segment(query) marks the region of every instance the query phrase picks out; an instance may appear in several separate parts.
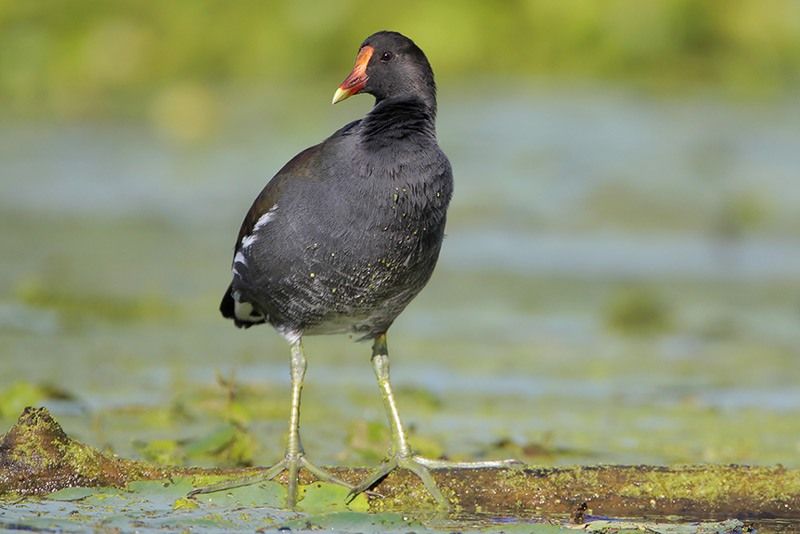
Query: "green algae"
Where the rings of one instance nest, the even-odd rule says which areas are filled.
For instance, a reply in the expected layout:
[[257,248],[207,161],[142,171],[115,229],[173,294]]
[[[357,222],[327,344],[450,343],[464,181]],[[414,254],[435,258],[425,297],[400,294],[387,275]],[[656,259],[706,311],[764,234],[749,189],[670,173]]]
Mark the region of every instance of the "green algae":
[[[655,467],[596,466],[553,469],[510,468],[506,469],[453,469],[435,470],[433,475],[456,512],[475,510],[485,512],[492,510],[513,513],[570,513],[579,506],[601,507],[609,513],[636,514],[710,513],[721,514],[740,509],[759,515],[789,516],[800,515],[800,472],[780,467],[717,466]],[[238,480],[242,475],[257,479],[258,470],[222,472],[157,468],[140,463],[113,458],[69,438],[44,409],[26,409],[18,423],[4,436],[0,450],[0,488],[6,493],[40,493],[72,486],[125,486],[129,492],[142,491],[170,496],[173,506],[193,488],[222,481]],[[390,474],[377,487],[382,497],[353,501],[356,509],[384,510],[436,508],[422,484],[410,473],[400,470]],[[211,503],[282,503],[286,492],[278,481],[258,481],[245,486],[203,495],[201,501]],[[341,487],[309,481],[305,473],[301,509],[331,511],[345,501],[347,491]],[[98,501],[117,497],[116,493],[103,490],[87,496],[76,489],[77,499]],[[339,469],[333,471],[346,480],[355,480],[366,475],[366,470]],[[138,480],[161,480],[168,474],[173,478],[164,482],[134,482]]]
[[3,436],[0,446],[0,493],[39,494],[71,486],[90,485],[95,486],[118,485],[129,479],[148,478],[160,475],[164,472],[147,464],[108,456],[95,449],[69,438],[45,409],[26,408],[21,415],[17,424]]
[[[26,467],[33,478],[51,477],[48,485],[38,485],[38,494],[59,485],[63,486],[45,497],[47,501],[60,505],[72,520],[94,521],[101,514],[113,514],[100,520],[104,524],[124,524],[133,509],[163,527],[176,524],[233,529],[259,521],[270,528],[281,525],[304,529],[333,528],[343,520],[352,527],[376,531],[407,527],[417,518],[436,529],[442,526],[442,514],[416,476],[402,470],[391,473],[376,488],[380,495],[360,496],[347,506],[347,490],[341,486],[312,481],[304,474],[298,513],[301,517],[289,518],[280,511],[287,494],[282,480],[265,481],[187,498],[191,489],[223,481],[233,482],[243,476],[256,477],[259,470],[150,470],[134,462],[106,458],[103,454],[68,438],[44,410],[25,410],[18,424],[4,436],[0,451],[0,482],[14,483],[13,472]],[[745,510],[754,517],[800,517],[800,471],[781,468],[758,468],[739,466],[689,466],[681,468],[598,466],[554,469],[447,469],[434,471],[434,476],[451,504],[452,517],[498,515],[518,517],[567,514],[576,517],[592,514],[627,516],[723,516]],[[692,526],[702,532],[732,532],[741,529],[741,523],[731,521],[705,524],[590,521],[580,526],[587,530],[599,532],[626,532],[640,529],[667,534],[689,532]],[[335,469],[334,473],[348,481],[365,476],[366,469]],[[533,531],[545,531],[553,525],[534,525]],[[413,510],[413,516],[397,514],[397,510]],[[62,478],[56,480],[49,471],[58,471]],[[21,484],[21,488],[33,493],[33,488]],[[492,525],[481,530],[493,533]],[[519,532],[519,524],[508,532]]]
[[[619,488],[620,495],[635,497],[649,496],[659,498],[682,499],[702,498],[712,504],[728,503],[734,496],[743,492],[755,495],[772,496],[792,501],[800,492],[800,477],[792,476],[784,477],[785,469],[781,467],[765,468],[749,473],[745,482],[739,479],[731,480],[730,476],[731,466],[708,465],[701,468],[689,467],[677,476],[671,477],[662,477],[656,472],[647,474],[643,480],[638,480],[635,484],[625,485]],[[742,487],[743,482],[747,487]]]

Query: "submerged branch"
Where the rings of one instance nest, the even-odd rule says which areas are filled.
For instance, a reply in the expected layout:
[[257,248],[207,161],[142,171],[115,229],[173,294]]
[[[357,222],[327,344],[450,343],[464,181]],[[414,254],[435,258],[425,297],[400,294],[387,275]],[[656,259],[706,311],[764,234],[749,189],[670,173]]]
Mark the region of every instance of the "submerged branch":
[[[680,516],[707,519],[732,517],[747,518],[800,518],[800,470],[780,467],[761,467],[708,465],[668,467],[648,466],[606,466],[551,468],[469,469],[444,469],[433,472],[437,482],[457,510],[519,517],[585,513],[618,517]],[[152,480],[189,475],[222,475],[234,478],[255,474],[261,469],[225,469],[169,468],[113,457],[69,438],[44,408],[27,408],[0,442],[0,495],[42,495],[65,487],[84,486],[122,486],[134,480]],[[370,499],[372,509],[416,509],[429,498],[416,476],[398,470],[379,483]],[[361,480],[370,471],[365,468],[334,468],[331,472],[351,483]],[[306,484],[313,478],[304,478]]]

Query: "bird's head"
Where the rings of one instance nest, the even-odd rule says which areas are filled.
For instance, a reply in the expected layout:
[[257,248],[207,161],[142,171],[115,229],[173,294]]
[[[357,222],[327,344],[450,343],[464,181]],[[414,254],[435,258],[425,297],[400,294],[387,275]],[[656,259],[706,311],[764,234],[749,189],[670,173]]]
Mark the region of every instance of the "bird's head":
[[353,69],[337,89],[333,98],[334,104],[361,92],[373,95],[377,102],[394,97],[415,96],[435,106],[435,84],[432,70],[426,57],[422,51],[412,40],[397,32],[381,31],[370,36],[361,45]]

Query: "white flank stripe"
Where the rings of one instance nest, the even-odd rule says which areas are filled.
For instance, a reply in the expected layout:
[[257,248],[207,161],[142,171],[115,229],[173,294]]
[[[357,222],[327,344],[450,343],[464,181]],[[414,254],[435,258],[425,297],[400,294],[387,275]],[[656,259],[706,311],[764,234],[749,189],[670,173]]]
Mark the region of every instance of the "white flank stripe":
[[276,203],[264,214],[260,217],[256,223],[253,228],[253,232],[257,231],[270,221],[274,219],[278,207]]
[[244,255],[240,249],[235,255],[234,259],[232,263],[232,274],[239,276],[240,274],[236,267],[237,263],[242,265],[246,265],[246,260]]
[[249,234],[242,239],[241,246],[243,248],[249,248],[257,239],[257,232],[267,224],[274,219],[277,208],[277,204],[274,205],[265,213],[259,218]]

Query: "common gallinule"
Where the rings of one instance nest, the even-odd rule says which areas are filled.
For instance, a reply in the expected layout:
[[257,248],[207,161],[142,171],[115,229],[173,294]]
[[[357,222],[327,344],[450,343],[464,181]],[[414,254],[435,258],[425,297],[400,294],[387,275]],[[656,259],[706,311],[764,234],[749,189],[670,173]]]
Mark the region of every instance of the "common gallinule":
[[233,279],[221,302],[220,311],[240,328],[269,322],[291,345],[291,405],[288,442],[284,458],[266,473],[266,479],[288,470],[288,506],[296,504],[298,469],[304,467],[320,479],[350,486],[307,460],[299,436],[300,401],[306,365],[302,344],[302,336],[348,333],[373,342],[371,359],[391,427],[392,444],[388,459],[365,481],[352,489],[351,498],[369,488],[398,466],[415,472],[439,504],[445,501],[428,469],[440,463],[412,455],[390,385],[386,330],[429,280],[437,260],[444,235],[446,213],[453,189],[451,165],[435,139],[436,93],[432,69],[422,50],[411,40],[397,32],[381,31],[367,38],[360,47],[353,70],[334,93],[333,104],[361,92],[375,96],[375,107],[362,119],[347,124],[324,141],[299,153],[274,176],[255,200],[240,227],[232,264]]

